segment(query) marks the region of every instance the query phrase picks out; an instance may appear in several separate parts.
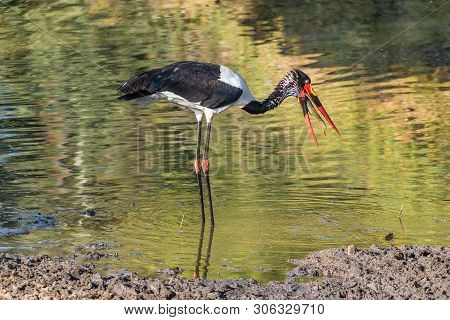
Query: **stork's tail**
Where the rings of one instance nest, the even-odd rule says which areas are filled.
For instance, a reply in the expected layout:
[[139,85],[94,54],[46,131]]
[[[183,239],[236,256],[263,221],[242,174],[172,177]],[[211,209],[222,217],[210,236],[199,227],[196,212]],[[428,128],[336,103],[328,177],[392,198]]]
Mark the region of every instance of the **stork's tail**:
[[117,93],[122,95],[117,99],[120,101],[127,101],[141,98],[152,94],[156,91],[152,86],[152,77],[156,70],[151,70],[134,76],[124,83],[117,88]]

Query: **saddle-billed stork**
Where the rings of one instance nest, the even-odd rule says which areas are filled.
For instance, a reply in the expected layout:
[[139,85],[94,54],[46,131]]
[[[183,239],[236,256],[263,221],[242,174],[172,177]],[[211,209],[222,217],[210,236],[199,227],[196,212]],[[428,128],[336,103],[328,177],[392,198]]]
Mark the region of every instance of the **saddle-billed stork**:
[[[185,61],[171,64],[135,75],[117,89],[121,95],[118,99],[122,101],[137,100],[150,104],[164,99],[192,110],[196,116],[198,128],[197,133],[198,137],[194,166],[197,177],[203,224],[205,220],[201,171],[203,172],[207,186],[211,225],[214,225],[214,220],[211,191],[210,187],[208,154],[212,119],[216,115],[233,106],[239,106],[243,110],[251,114],[261,114],[277,107],[289,96],[297,97],[299,105],[301,106],[308,130],[314,142],[318,145],[310,120],[311,113],[324,125],[325,125],[316,108],[339,135],[338,130],[322,105],[317,94],[311,86],[311,79],[303,72],[297,69],[288,72],[266,99],[258,102],[252,95],[245,80],[236,72],[225,66],[216,64],[191,61]],[[206,137],[202,161],[200,164],[200,150],[203,115],[206,119]]]

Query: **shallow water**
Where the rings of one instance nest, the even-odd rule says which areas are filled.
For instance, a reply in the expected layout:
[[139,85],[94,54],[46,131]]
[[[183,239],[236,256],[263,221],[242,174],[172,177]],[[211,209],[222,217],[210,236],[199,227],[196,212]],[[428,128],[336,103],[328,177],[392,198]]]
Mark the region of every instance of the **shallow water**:
[[[222,5],[200,0],[187,3],[159,1],[132,3],[113,1],[1,3],[0,20],[0,228],[28,228],[30,233],[0,237],[0,251],[64,254],[73,252],[75,246],[104,242],[120,257],[99,263],[116,270],[126,268],[145,275],[168,266],[181,266],[189,278],[197,266],[207,278],[252,277],[262,281],[284,278],[289,258],[299,258],[314,250],[345,245],[367,246],[373,243],[388,244],[383,238],[392,231],[394,244],[449,245],[449,135],[449,7],[439,8],[445,1],[392,3],[378,2],[300,2],[229,1]],[[115,87],[134,73],[180,60],[201,60],[225,64],[242,73],[256,97],[264,98],[287,71],[296,66],[308,74],[342,134],[338,136],[329,129],[326,137],[317,122],[315,126],[320,145],[318,149],[308,137],[301,112],[293,98],[264,116],[250,115],[236,108],[222,114],[214,120],[210,156],[216,225],[208,251],[209,229],[206,225],[200,262],[198,258],[200,223],[199,202],[192,165],[195,149],[195,119],[191,113],[167,103],[143,107],[115,101]],[[58,223],[44,224],[28,224],[38,215],[55,218]],[[403,32],[432,10],[438,10],[415,27]],[[95,216],[81,214],[86,209],[95,209]],[[399,222],[398,215],[402,204],[406,204]]]

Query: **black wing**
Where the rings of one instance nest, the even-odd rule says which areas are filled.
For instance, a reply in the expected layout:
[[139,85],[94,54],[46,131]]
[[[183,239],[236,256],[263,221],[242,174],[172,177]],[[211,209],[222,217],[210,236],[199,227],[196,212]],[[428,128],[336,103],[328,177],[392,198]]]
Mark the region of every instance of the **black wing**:
[[117,99],[122,100],[130,100],[154,94],[158,92],[167,91],[171,92],[193,103],[200,103],[202,106],[215,109],[232,103],[238,100],[242,93],[242,89],[230,85],[219,80],[220,76],[220,66],[216,64],[188,61],[168,65],[164,67],[144,72],[133,77],[119,87],[118,91],[123,94]]

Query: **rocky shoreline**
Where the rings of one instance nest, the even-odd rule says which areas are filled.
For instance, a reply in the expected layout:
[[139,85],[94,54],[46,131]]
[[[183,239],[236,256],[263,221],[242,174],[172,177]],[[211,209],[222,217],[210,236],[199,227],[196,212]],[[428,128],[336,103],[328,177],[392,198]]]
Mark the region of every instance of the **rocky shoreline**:
[[448,299],[450,294],[449,277],[450,247],[417,246],[383,247],[374,245],[369,248],[360,250],[353,246],[335,249],[329,249],[311,253],[306,259],[291,261],[298,266],[288,273],[285,281],[260,284],[251,279],[207,280],[190,279],[174,276],[163,279],[154,279],[130,273],[104,275],[98,272],[93,264],[83,264],[67,258],[38,255],[28,255],[0,253],[0,299]]

